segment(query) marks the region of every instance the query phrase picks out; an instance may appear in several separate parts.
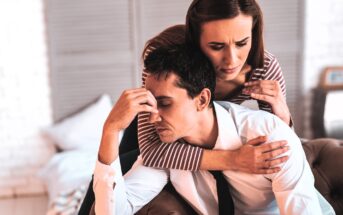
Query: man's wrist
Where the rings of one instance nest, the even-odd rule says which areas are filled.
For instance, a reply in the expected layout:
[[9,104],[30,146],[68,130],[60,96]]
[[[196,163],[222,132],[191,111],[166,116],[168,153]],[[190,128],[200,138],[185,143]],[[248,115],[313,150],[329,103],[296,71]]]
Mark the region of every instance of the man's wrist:
[[103,127],[103,134],[113,134],[118,133],[119,135],[119,132],[123,129],[118,128],[116,125],[110,124],[112,125],[105,123]]
[[101,141],[99,149],[98,158],[99,161],[104,164],[109,165],[118,157],[119,139],[119,131],[116,131],[112,129],[104,129],[103,132]]

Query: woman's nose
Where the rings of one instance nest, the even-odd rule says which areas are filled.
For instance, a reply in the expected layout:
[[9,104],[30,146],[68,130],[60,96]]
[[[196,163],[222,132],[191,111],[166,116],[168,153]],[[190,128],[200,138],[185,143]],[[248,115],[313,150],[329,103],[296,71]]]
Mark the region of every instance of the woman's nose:
[[236,66],[237,58],[238,60],[237,50],[234,48],[230,47],[226,47],[226,49],[224,55],[225,55],[224,58],[225,63],[226,63],[230,66]]

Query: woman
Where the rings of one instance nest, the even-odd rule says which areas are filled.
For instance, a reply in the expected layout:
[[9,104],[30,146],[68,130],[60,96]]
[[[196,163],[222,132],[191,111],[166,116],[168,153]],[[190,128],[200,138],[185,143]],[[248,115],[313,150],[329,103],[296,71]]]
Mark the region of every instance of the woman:
[[[260,109],[273,113],[291,126],[290,114],[285,99],[286,93],[284,79],[279,65],[275,57],[269,53],[264,51],[263,38],[262,34],[263,28],[262,13],[255,0],[194,0],[187,11],[185,37],[187,43],[205,54],[211,61],[216,70],[217,84],[215,95],[216,100],[225,100],[240,104],[244,101],[252,98],[257,99]],[[278,172],[279,168],[274,166],[285,161],[286,157],[271,161],[265,157],[271,158],[284,152],[284,148],[279,150],[280,142],[257,146],[253,146],[265,141],[264,137],[250,141],[239,149],[234,151],[212,151],[178,143],[167,144],[160,142],[154,129],[148,122],[149,114],[140,114],[138,120],[138,138],[139,146],[145,165],[160,168],[169,168],[189,170],[207,169],[228,170],[234,170],[261,174]],[[172,43],[182,42],[182,29],[175,30],[171,32],[167,30],[148,42],[145,52],[157,45],[165,45]],[[143,74],[143,83],[144,85],[145,74]],[[271,149],[277,150],[271,153]]]

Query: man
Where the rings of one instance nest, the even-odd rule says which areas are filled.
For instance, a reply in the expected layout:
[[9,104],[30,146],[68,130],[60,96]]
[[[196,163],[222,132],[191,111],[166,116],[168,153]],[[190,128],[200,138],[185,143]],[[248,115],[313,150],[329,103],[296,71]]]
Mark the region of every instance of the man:
[[[256,175],[232,171],[223,171],[234,200],[235,214],[321,214],[321,210],[314,185],[314,179],[304,153],[299,139],[291,129],[279,119],[271,114],[261,111],[252,111],[240,106],[225,102],[220,105],[214,102],[212,97],[215,86],[215,76],[210,64],[205,57],[182,46],[177,46],[167,49],[157,49],[148,54],[144,62],[146,70],[149,74],[146,80],[146,88],[141,88],[124,91],[109,115],[104,125],[102,139],[99,150],[99,155],[94,174],[95,210],[96,214],[133,214],[146,204],[160,192],[169,179],[177,191],[199,214],[218,214],[218,201],[216,183],[212,175],[207,171],[160,170],[144,166],[140,157],[124,178],[121,173],[118,155],[118,135],[120,130],[125,129],[139,112],[145,112],[150,115],[150,122],[154,124],[160,139],[165,142],[172,142],[180,140],[187,144],[191,144],[214,150],[232,150],[240,148],[245,142],[258,136],[266,135],[271,142],[282,139],[288,142],[290,148],[288,152],[289,159],[284,163],[279,165],[281,169],[278,173],[260,175]],[[280,142],[280,151],[287,151],[287,146]],[[274,161],[269,161],[272,166]]]

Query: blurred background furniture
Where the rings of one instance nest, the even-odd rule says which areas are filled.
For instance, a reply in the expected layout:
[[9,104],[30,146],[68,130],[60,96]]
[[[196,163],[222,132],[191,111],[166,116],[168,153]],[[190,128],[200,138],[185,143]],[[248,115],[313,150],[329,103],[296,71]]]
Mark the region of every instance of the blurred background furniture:
[[311,120],[311,125],[313,132],[314,139],[315,138],[327,137],[332,138],[343,139],[343,89],[336,89],[332,90],[319,87],[313,90],[313,98]]

